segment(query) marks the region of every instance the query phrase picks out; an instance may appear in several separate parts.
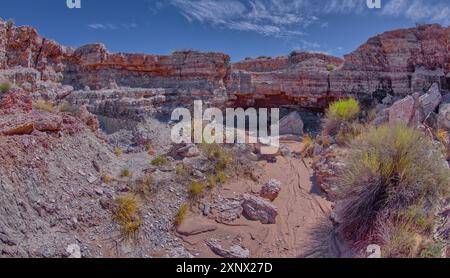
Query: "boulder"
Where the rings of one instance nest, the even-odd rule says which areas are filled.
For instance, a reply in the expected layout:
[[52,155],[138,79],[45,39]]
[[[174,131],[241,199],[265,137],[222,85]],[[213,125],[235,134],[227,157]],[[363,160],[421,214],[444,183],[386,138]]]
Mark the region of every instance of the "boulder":
[[243,215],[248,219],[254,221],[259,221],[263,224],[276,224],[276,218],[278,215],[277,208],[271,203],[269,201],[262,198],[247,194],[243,195],[243,202],[242,206],[243,210]]
[[199,150],[195,145],[191,144],[177,150],[177,154],[183,157],[196,157],[200,155],[200,151]]
[[392,123],[415,124],[418,124],[423,121],[424,118],[420,108],[419,97],[417,93],[412,96],[409,96],[394,103],[392,107],[389,110],[389,122]]
[[278,196],[281,190],[281,182],[277,181],[279,180],[272,179],[263,186],[260,193],[260,196],[271,201],[274,201]]
[[68,246],[67,245],[66,252],[68,253],[68,257],[71,258],[78,259],[82,258],[81,249],[79,245],[77,244],[72,244]]
[[62,118],[58,116],[48,115],[43,115],[41,116],[36,118],[34,124],[36,130],[43,132],[57,132],[61,130],[62,126]]
[[238,245],[235,245],[231,246],[229,250],[226,249],[221,246],[222,245],[217,242],[217,240],[211,240],[206,243],[211,250],[212,251],[217,255],[224,258],[235,259],[242,259],[249,258],[250,256],[250,252],[249,250]]
[[280,120],[280,135],[286,135],[290,134],[297,135],[302,135],[303,133],[304,124],[300,115],[298,112],[293,112],[288,115]]
[[196,218],[191,218],[187,219],[176,228],[177,232],[181,235],[185,236],[189,236],[196,235],[213,231],[217,230],[217,226],[213,224],[211,224],[203,218],[199,217],[194,217]]
[[438,122],[438,124],[439,128],[446,129],[444,130],[450,131],[450,103],[446,104],[442,104],[439,109]]
[[442,99],[442,96],[439,89],[439,85],[436,83],[434,83],[427,93],[421,96],[419,100],[424,113],[425,117],[427,116],[438,108],[440,103]]

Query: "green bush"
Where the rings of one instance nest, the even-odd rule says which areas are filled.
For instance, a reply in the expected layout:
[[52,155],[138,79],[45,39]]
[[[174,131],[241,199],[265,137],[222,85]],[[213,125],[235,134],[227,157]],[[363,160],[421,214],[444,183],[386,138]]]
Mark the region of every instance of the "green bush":
[[385,125],[377,128],[373,127],[361,135],[350,144],[349,155],[344,161],[344,167],[337,177],[339,206],[337,210],[338,217],[342,222],[339,227],[339,231],[348,238],[354,240],[361,240],[373,233],[377,233],[377,227],[383,226],[384,221],[393,221],[402,222],[402,214],[412,207],[417,207],[422,211],[430,211],[438,202],[441,197],[448,195],[450,178],[448,168],[440,151],[426,135],[417,130],[401,125]]
[[329,71],[333,71],[335,69],[335,65],[333,64],[328,64],[327,67],[328,72]]
[[192,197],[197,197],[204,193],[204,191],[206,187],[203,183],[197,182],[193,182],[190,184],[189,191]]
[[38,100],[33,102],[33,108],[37,110],[44,111],[51,113],[53,113],[55,110],[55,105],[51,102],[44,100],[40,99]]
[[342,100],[332,103],[327,111],[327,118],[334,119],[341,121],[348,121],[356,119],[358,115],[360,112],[360,106],[357,100],[350,98],[351,99]]
[[131,177],[132,175],[131,171],[127,168],[125,168],[121,170],[120,177],[124,178],[127,177]]
[[8,82],[4,82],[0,83],[0,97],[3,94],[7,93],[11,88],[11,84]]
[[157,156],[151,161],[151,165],[159,167],[159,166],[163,166],[163,165],[167,164],[168,161],[167,160],[164,156],[159,155]]

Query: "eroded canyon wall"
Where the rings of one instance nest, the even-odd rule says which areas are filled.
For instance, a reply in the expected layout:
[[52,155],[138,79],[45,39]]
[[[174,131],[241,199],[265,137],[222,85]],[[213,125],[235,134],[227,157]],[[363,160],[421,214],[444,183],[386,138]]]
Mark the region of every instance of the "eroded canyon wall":
[[177,106],[189,106],[197,99],[203,99],[207,104],[223,107],[227,104],[239,106],[292,106],[323,109],[332,100],[353,95],[362,100],[370,100],[389,93],[402,96],[416,92],[423,92],[435,82],[445,91],[450,88],[450,29],[435,25],[428,25],[388,32],[371,38],[356,50],[343,58],[317,53],[293,53],[286,57],[251,59],[231,64],[229,56],[221,53],[202,53],[194,51],[182,51],[167,55],[157,55],[110,53],[103,44],[92,44],[75,49],[62,46],[55,42],[41,37],[32,27],[15,27],[6,22],[0,22],[0,79],[6,79],[33,93],[50,98],[65,98],[77,104],[86,104],[92,112],[109,117],[130,118],[140,118],[141,114],[167,112]]

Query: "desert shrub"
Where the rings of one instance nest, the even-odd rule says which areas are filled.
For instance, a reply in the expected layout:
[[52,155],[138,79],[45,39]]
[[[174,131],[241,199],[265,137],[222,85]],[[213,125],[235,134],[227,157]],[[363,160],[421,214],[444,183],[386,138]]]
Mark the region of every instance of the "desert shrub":
[[182,177],[186,177],[189,176],[189,173],[185,166],[182,164],[180,164],[176,166],[175,170],[177,175]]
[[153,189],[154,183],[155,182],[153,176],[150,174],[148,174],[141,178],[140,178],[136,181],[135,188],[135,192],[140,195],[144,197],[148,197]]
[[223,184],[227,181],[227,177],[225,173],[226,172],[220,171],[219,170],[216,174],[216,181],[221,184]]
[[4,94],[8,92],[11,88],[11,84],[8,82],[4,82],[0,83],[0,97]]
[[360,106],[357,100],[356,100],[352,98],[344,100],[340,100],[331,104],[328,109],[326,114],[327,118],[334,119],[341,121],[350,121],[356,119],[358,115],[360,112]]
[[441,258],[443,254],[444,246],[443,244],[436,242],[430,242],[425,245],[423,250],[421,251],[420,256],[422,258]]
[[157,156],[151,161],[151,165],[155,166],[159,167],[157,166],[162,166],[168,163],[167,159],[163,156],[159,155]]
[[217,185],[217,177],[214,175],[208,175],[207,179],[208,183],[208,188],[212,189],[216,187]]
[[206,186],[203,183],[195,181],[191,183],[189,187],[189,192],[191,196],[191,197],[195,198],[198,197],[203,194]]
[[326,66],[328,71],[332,71],[336,68],[334,64],[329,64]]
[[302,156],[306,158],[307,157],[311,157],[313,156],[314,148],[314,142],[313,138],[309,135],[305,135],[304,137],[303,135],[302,142],[301,140],[303,146],[302,149]]
[[399,212],[399,216],[398,217],[401,221],[410,223],[415,229],[417,231],[423,234],[429,234],[432,232],[435,219],[431,213],[427,213],[422,206],[416,205],[403,210]]
[[145,149],[149,155],[154,155],[155,153],[155,151],[152,145],[153,144],[148,143],[144,145]]
[[215,143],[211,144],[203,143],[200,146],[200,148],[209,159],[212,160],[215,166],[215,170],[218,171],[223,171],[227,169],[231,164],[233,161],[233,154],[229,151],[223,148],[219,145]]
[[348,144],[362,133],[364,129],[364,126],[358,123],[345,123],[347,124],[342,124],[336,136],[336,141],[339,145],[343,146],[348,145]]
[[184,220],[185,219],[190,207],[190,204],[188,203],[184,203],[179,209],[177,215],[175,217],[175,225],[177,226],[181,225]]
[[133,194],[126,194],[118,198],[115,212],[114,216],[114,220],[118,222],[121,225],[124,236],[131,237],[137,233],[141,225],[141,210],[142,204],[140,199],[137,195]]
[[440,142],[445,146],[447,146],[449,143],[449,135],[447,131],[443,129],[439,129],[436,133],[436,136],[439,141]]
[[382,256],[386,258],[411,258],[415,256],[417,247],[416,234],[412,228],[408,223],[403,223],[395,225],[390,223],[386,229],[385,227],[383,235],[384,237],[382,249]]
[[326,136],[322,135],[317,138],[318,143],[325,148],[330,147],[332,143],[332,139],[328,136]]
[[106,184],[110,184],[112,180],[112,179],[108,174],[104,173],[101,178],[102,182]]
[[115,147],[113,151],[115,155],[119,157],[120,156],[123,154],[123,150],[119,147]]
[[349,155],[344,161],[344,166],[336,181],[339,189],[338,196],[340,203],[337,213],[342,222],[338,230],[349,238],[355,240],[361,240],[373,233],[377,233],[377,228],[385,221],[392,219],[403,220],[397,216],[412,207],[418,207],[422,210],[429,211],[437,202],[439,198],[448,194],[449,190],[449,172],[442,155],[427,136],[419,131],[402,125],[387,125],[379,127],[372,127],[365,133],[361,135],[350,144]]
[[332,118],[325,117],[323,120],[322,129],[322,136],[334,136],[338,134],[341,127],[342,123],[340,120]]
[[131,177],[132,175],[131,171],[127,168],[125,168],[121,170],[120,177],[124,178],[127,177]]
[[33,104],[33,108],[39,110],[49,112],[51,113],[54,112],[55,108],[54,104],[48,101],[40,99],[41,100],[34,101]]

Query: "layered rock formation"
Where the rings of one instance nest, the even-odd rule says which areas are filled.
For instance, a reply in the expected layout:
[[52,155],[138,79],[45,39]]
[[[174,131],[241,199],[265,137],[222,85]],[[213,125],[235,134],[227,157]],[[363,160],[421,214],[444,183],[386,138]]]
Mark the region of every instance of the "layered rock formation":
[[329,77],[330,71],[342,64],[343,61],[339,58],[322,54],[306,53],[293,53],[288,57],[282,57],[274,59],[262,58],[264,59],[248,60],[233,64],[230,78],[228,84],[228,91],[231,96],[236,98],[236,104],[243,106],[252,106],[275,107],[282,105],[287,105],[317,108],[323,107],[328,103],[330,88],[330,81]]
[[353,95],[362,100],[382,99],[387,93],[403,96],[416,92],[421,93],[427,90],[433,83],[437,83],[440,89],[446,92],[450,86],[450,28],[444,28],[438,25],[428,25],[388,32],[373,38],[343,59],[323,54],[311,53],[293,53],[287,57],[251,59],[231,64],[229,56],[219,53],[201,53],[193,51],[176,52],[168,56],[136,54],[112,54],[101,44],[88,45],[75,49],[62,46],[53,41],[42,38],[32,27],[14,27],[0,21],[0,79],[7,79],[26,90],[48,98],[64,98],[70,94],[69,101],[78,104],[87,104],[90,111],[108,117],[143,119],[147,114],[166,113],[176,106],[189,106],[197,99],[202,99],[208,104],[222,107],[226,105],[267,107],[290,106],[315,109],[322,109],[334,99]]
[[371,38],[354,52],[344,57],[345,61],[341,68],[331,73],[331,95],[351,94],[356,95],[389,92],[395,95],[404,96],[416,92],[422,93],[434,83],[438,84],[442,90],[449,90],[450,52],[450,28],[444,28],[439,25],[424,25],[416,28],[396,30]]

